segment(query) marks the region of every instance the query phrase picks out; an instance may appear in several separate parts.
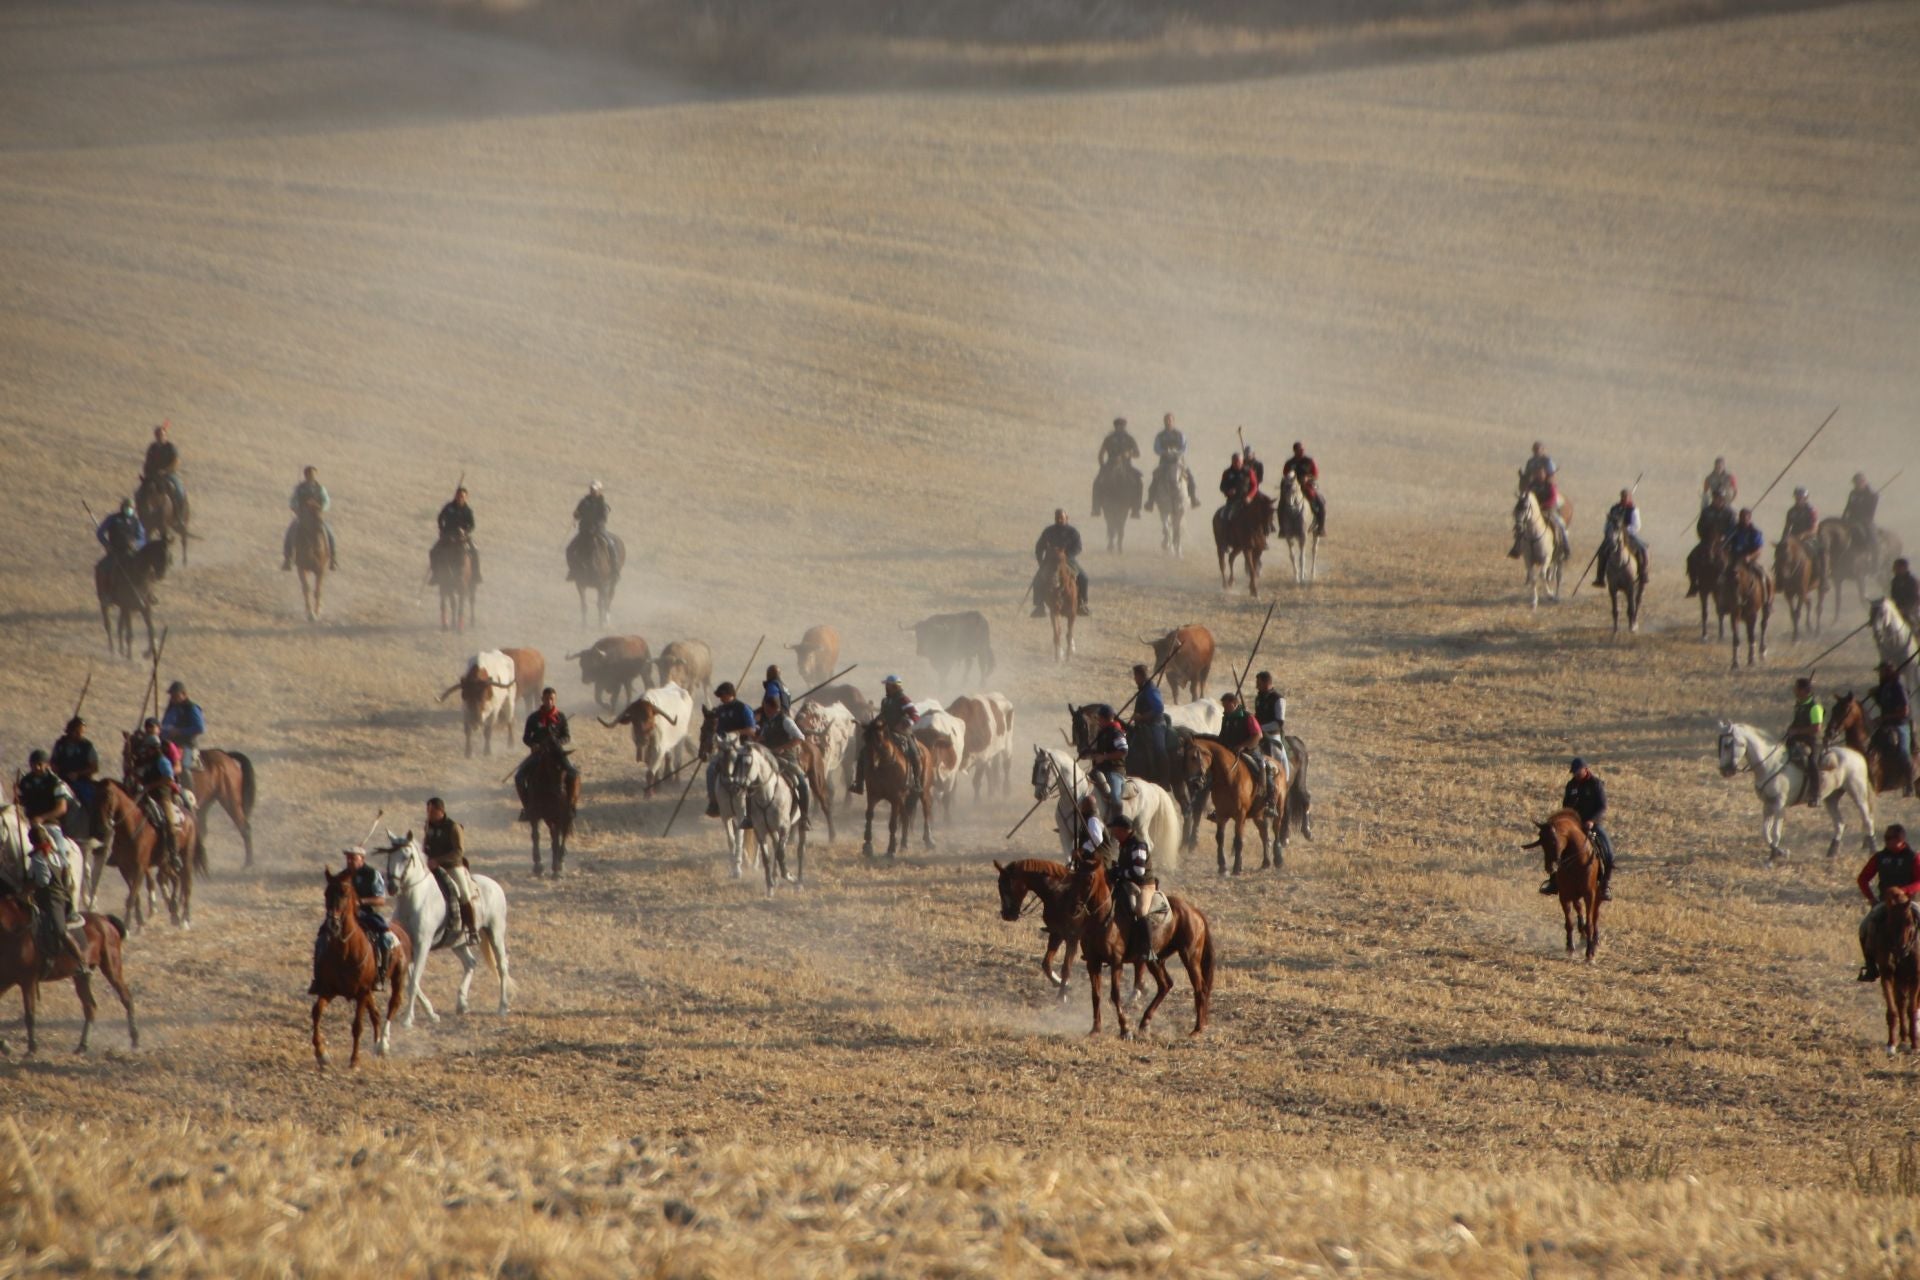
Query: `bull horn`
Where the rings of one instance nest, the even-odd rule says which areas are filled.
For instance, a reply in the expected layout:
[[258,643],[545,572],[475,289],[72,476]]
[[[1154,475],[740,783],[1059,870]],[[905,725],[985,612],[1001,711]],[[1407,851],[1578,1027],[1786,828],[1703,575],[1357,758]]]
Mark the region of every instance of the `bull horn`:
[[1156,642],[1153,638],[1141,637],[1139,643],[1151,646]]
[[658,717],[664,719],[669,724],[677,727],[677,719],[656,706],[653,713]]
[[575,660],[590,651],[584,650],[565,654],[562,661],[570,661]]
[[492,687],[505,689],[518,687],[515,682],[504,683],[490,679],[489,683]]
[[462,687],[462,682],[456,682],[436,698],[436,702],[442,702],[454,692]]
[[596,716],[595,718],[598,723],[611,730],[620,727],[620,721],[610,722],[600,717]]

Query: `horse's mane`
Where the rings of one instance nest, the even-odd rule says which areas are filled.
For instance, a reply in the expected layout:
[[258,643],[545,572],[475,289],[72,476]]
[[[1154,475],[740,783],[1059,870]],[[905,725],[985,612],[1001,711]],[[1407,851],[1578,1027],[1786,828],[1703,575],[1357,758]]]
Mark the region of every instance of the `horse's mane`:
[[1005,870],[1036,874],[1058,879],[1068,878],[1071,874],[1065,865],[1056,861],[1041,859],[1024,859],[1005,864]]

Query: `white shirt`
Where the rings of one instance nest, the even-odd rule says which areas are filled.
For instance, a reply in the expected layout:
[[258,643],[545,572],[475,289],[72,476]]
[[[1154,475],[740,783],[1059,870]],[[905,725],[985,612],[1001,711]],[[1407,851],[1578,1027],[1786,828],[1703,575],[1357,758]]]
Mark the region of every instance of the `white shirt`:
[[1105,832],[1104,825],[1097,815],[1079,817],[1079,821],[1083,824],[1084,835],[1079,846],[1082,851],[1090,854],[1096,852],[1105,842]]

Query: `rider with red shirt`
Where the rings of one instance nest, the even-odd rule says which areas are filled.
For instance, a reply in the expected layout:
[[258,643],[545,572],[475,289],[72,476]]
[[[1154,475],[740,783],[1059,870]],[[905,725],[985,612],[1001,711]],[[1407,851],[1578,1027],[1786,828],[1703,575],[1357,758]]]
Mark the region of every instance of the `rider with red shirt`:
[[[1862,893],[1874,906],[1862,922],[1859,933],[1864,963],[1858,978],[1861,982],[1874,981],[1879,974],[1868,950],[1869,941],[1884,914],[1889,893],[1897,888],[1911,898],[1920,897],[1920,857],[1908,844],[1904,826],[1896,823],[1889,826],[1885,833],[1885,847],[1871,856],[1860,873],[1857,882]],[[1920,914],[1920,909],[1910,902],[1907,909]]]

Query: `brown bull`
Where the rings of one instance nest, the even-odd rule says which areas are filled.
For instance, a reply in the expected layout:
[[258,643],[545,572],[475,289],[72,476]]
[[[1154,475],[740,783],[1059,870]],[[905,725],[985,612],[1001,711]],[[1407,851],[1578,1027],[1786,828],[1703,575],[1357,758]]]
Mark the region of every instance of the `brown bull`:
[[695,696],[696,702],[704,704],[710,695],[713,683],[713,661],[710,647],[704,641],[685,639],[671,642],[662,650],[655,664],[655,684],[666,684],[670,679]]
[[636,683],[645,691],[652,666],[652,656],[647,640],[637,635],[603,637],[587,649],[565,655],[567,660],[579,661],[581,683],[594,686],[596,706],[603,703],[610,708],[632,702]]
[[835,628],[823,624],[809,628],[799,643],[787,646],[795,653],[798,673],[803,680],[814,683],[830,679],[836,673],[840,650],[840,639]]
[[499,651],[506,654],[514,663],[516,692],[521,699],[537,702],[546,681],[546,669],[544,657],[539,650],[531,648],[503,648]]
[[1187,686],[1189,700],[1204,698],[1215,648],[1213,635],[1207,627],[1196,624],[1187,624],[1171,630],[1158,639],[1141,638],[1153,651],[1153,668],[1165,663],[1164,676],[1170,700],[1179,702],[1181,686]]

